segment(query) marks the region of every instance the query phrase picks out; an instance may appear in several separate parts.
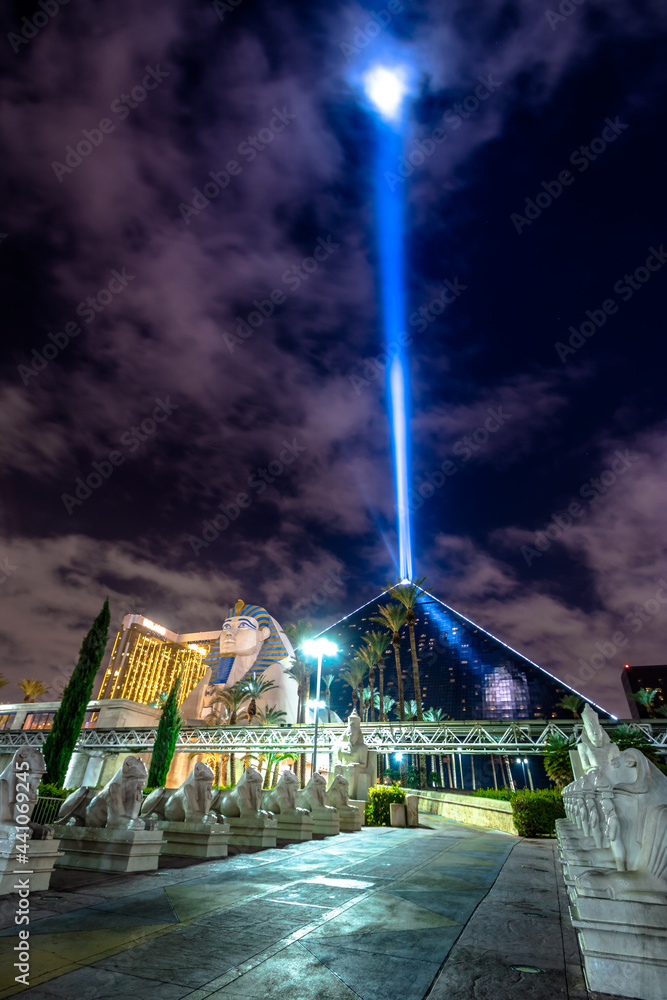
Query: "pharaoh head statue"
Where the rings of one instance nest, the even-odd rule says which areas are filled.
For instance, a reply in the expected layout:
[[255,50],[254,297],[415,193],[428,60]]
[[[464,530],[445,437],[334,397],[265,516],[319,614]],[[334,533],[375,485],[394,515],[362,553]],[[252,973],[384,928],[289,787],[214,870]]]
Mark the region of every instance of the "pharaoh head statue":
[[280,635],[275,621],[264,608],[245,604],[240,598],[229,611],[222,627],[220,639],[220,665],[211,679],[213,683],[234,683],[239,680],[249,671],[263,672],[269,665],[281,660],[289,655],[288,650]]

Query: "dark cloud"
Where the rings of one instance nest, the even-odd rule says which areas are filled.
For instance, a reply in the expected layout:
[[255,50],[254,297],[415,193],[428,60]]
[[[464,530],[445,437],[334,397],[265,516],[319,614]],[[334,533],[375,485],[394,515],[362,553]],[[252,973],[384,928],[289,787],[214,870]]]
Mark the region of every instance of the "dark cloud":
[[[662,136],[652,128],[666,89],[658,48],[667,17],[661,4],[586,3],[553,28],[541,3],[410,4],[376,33],[361,5],[240,5],[221,22],[212,3],[137,6],[126,2],[65,7],[15,54],[7,42],[1,87],[4,205],[0,256],[6,300],[6,348],[0,386],[3,545],[11,570],[1,585],[3,670],[9,677],[57,675],[76,654],[82,633],[108,592],[117,618],[134,607],[176,629],[212,628],[237,595],[261,603],[286,622],[306,608],[322,626],[371,597],[395,570],[395,535],[373,224],[372,140],[359,98],[360,75],[376,59],[399,58],[414,67],[414,125],[405,150],[428,150],[406,182],[409,309],[428,306],[448,278],[466,290],[425,326],[412,323],[414,487],[452,456],[459,471],[415,513],[418,567],[439,595],[560,675],[609,636],[633,603],[645,602],[665,569],[658,555],[665,432],[659,369],[636,356],[636,329],[648,343],[657,326],[661,274],[564,368],[553,347],[653,240],[660,242]],[[617,448],[637,448],[643,460],[544,556],[527,567],[521,546]],[[628,114],[629,132],[520,237],[509,219],[611,115]],[[656,623],[648,622],[622,656],[651,663],[663,659]],[[619,701],[615,659],[587,683],[593,696]],[[474,93],[482,77],[490,94],[455,127],[445,113]],[[80,503],[75,489],[113,454],[123,459]],[[424,144],[440,125],[448,135],[431,153]],[[207,542],[206,525],[239,507]],[[312,599],[333,578],[326,606]],[[466,436],[478,446],[466,459]]]

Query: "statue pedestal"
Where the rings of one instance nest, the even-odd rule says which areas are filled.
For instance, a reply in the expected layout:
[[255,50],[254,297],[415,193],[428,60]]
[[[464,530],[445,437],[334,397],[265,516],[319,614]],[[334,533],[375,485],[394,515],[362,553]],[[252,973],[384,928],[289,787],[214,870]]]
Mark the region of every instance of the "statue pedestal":
[[[0,840],[0,896],[18,891],[14,887],[19,879],[28,882],[30,892],[48,890],[52,871],[58,857],[60,840],[56,839],[27,841],[27,863],[23,863],[24,853],[18,854],[16,848],[25,842],[12,839]],[[24,874],[25,869],[33,874]]]
[[293,813],[281,813],[276,815],[277,825],[277,840],[279,844],[304,842],[311,841],[313,836],[313,822],[311,814],[305,812]]
[[268,819],[261,817],[227,817],[226,821],[230,828],[229,849],[248,848],[258,850],[276,848],[278,824],[276,818]]
[[60,845],[63,855],[56,863],[56,867],[63,867],[121,873],[157,870],[158,859],[163,843],[163,830],[130,831],[112,828],[98,828],[56,825],[56,836],[60,838]]
[[583,959],[588,991],[637,998],[641,1000],[664,1000],[667,996],[667,906],[659,903],[636,902],[576,895],[570,902],[572,922],[577,932]]
[[339,813],[334,807],[322,806],[316,806],[311,809],[311,814],[313,825],[313,837],[321,838],[325,837],[338,835],[340,831]]
[[363,819],[363,815],[358,808],[349,805],[337,807],[339,822],[339,828],[341,833],[345,833],[360,832]]
[[201,823],[165,821],[158,821],[158,828],[165,835],[161,854],[189,857],[199,859],[227,858],[230,835],[230,828],[228,823]]

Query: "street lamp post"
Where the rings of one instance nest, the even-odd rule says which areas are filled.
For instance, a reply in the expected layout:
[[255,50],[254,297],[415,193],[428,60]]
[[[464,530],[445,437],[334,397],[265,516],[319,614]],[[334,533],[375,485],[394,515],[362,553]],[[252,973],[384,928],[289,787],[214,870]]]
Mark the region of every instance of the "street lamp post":
[[319,702],[320,698],[321,674],[323,655],[332,655],[338,652],[338,646],[334,643],[324,638],[317,638],[319,639],[307,640],[303,643],[302,649],[308,655],[317,656],[317,674],[316,687],[314,743],[311,765],[311,777],[315,774],[316,766],[318,731]]

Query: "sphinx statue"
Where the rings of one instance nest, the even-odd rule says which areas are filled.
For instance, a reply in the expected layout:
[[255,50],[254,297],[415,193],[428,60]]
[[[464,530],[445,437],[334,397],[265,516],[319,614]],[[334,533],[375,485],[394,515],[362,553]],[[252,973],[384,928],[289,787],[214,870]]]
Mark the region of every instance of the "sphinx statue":
[[211,812],[212,799],[213,770],[203,762],[196,762],[185,780],[178,789],[157,788],[146,797],[140,811],[141,818],[171,822],[204,823],[215,823],[215,817]]
[[341,832],[356,832],[361,829],[362,821],[362,816],[359,808],[349,804],[349,785],[347,780],[342,774],[336,774],[324,797],[326,805],[335,807],[338,812]]
[[140,819],[139,815],[143,802],[142,790],[147,782],[147,770],[141,758],[129,755],[123,761],[120,767],[105,786],[99,791],[83,786],[66,798],[60,808],[58,822],[74,826],[139,831],[154,829],[156,823]]
[[326,779],[317,771],[310,779],[304,788],[299,790],[296,797],[298,805],[310,812],[315,809],[332,808],[325,805],[324,797],[326,792]]
[[369,789],[375,785],[377,770],[377,752],[369,748],[365,743],[361,728],[361,720],[356,711],[353,711],[348,718],[348,725],[344,739],[337,746],[334,752],[334,773],[339,774],[346,778],[348,782],[350,797],[354,800],[367,800]]
[[296,774],[290,770],[284,770],[274,788],[263,792],[262,799],[262,805],[264,809],[274,814],[282,816],[308,815],[308,810],[302,807],[297,806],[297,795],[299,788],[299,780]]
[[215,794],[210,809],[223,820],[231,818],[242,818],[247,821],[269,820],[273,818],[273,814],[262,808],[262,775],[254,768],[250,766],[245,771],[238,784],[231,789],[221,789]]
[[46,769],[41,749],[26,746],[19,749],[0,776],[0,840],[14,840],[18,829],[23,828],[28,830],[30,839],[41,840],[53,838],[54,830],[53,826],[33,823],[29,820],[38,798],[38,788]]

